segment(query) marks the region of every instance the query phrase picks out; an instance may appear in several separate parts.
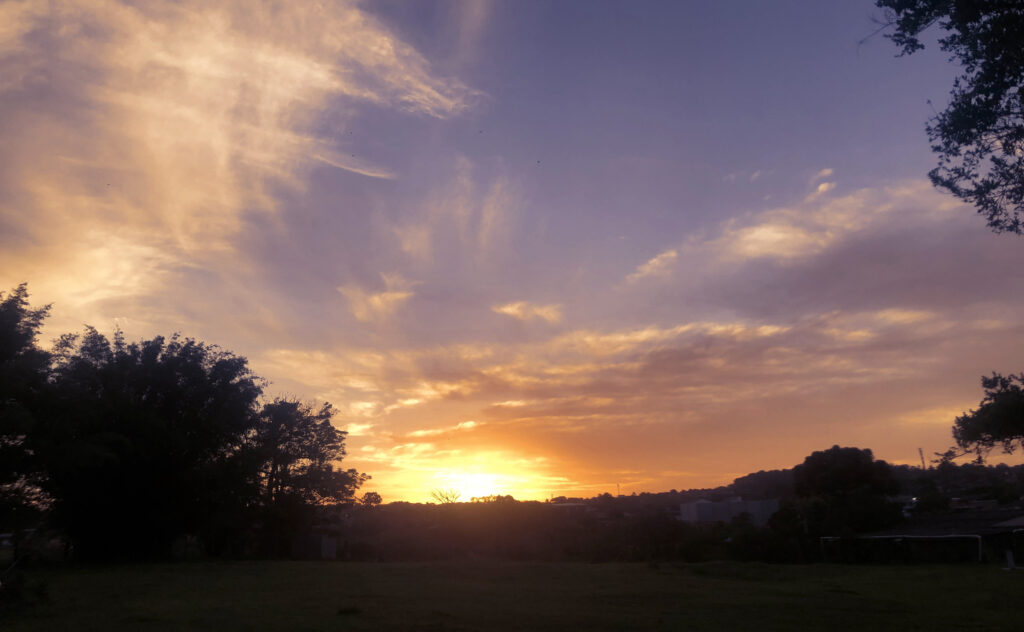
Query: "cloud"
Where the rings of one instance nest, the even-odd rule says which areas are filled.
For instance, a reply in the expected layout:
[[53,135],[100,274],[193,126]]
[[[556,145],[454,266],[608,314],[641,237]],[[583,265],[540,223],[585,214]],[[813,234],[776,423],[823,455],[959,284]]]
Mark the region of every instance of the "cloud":
[[645,278],[665,276],[669,274],[678,256],[678,251],[674,249],[670,249],[660,253],[643,264],[637,267],[635,271],[627,276],[627,281],[633,283]]
[[812,201],[834,189],[836,185],[834,182],[820,182],[815,188],[804,200],[808,202]]
[[775,335],[786,331],[788,327],[772,324],[758,324],[734,322],[695,321],[667,327],[650,326],[614,331],[579,330],[563,334],[548,343],[557,349],[578,351],[603,356],[627,353],[649,346],[662,344],[685,335],[720,335],[743,339]]
[[373,424],[361,423],[349,423],[345,428],[346,431],[349,437],[362,436],[366,436],[374,434],[370,431],[374,428]]
[[312,157],[317,160],[334,167],[343,170],[348,171],[369,177],[385,179],[395,179],[397,175],[388,170],[366,164],[351,157],[347,159],[337,156],[330,158],[319,154]]
[[811,185],[818,181],[822,179],[830,177],[834,174],[834,170],[831,168],[823,168],[814,175],[811,180]]
[[[470,107],[482,95],[456,79],[437,76],[426,59],[353,2],[319,4],[223,2],[144,3],[135,7],[111,0],[83,0],[79,2],[7,2],[0,5],[0,127],[7,154],[19,157],[0,173],[0,231],[5,234],[0,280],[8,285],[29,279],[36,294],[57,302],[77,319],[110,320],[113,301],[155,302],[166,298],[165,313],[179,326],[187,316],[173,317],[193,295],[172,296],[193,270],[218,270],[224,295],[235,288],[249,296],[250,255],[238,246],[256,221],[280,227],[283,197],[305,191],[312,171],[329,166],[376,179],[395,178],[394,170],[362,157],[349,144],[354,118],[371,110],[388,109],[421,118],[450,118]],[[81,264],[99,259],[129,273],[87,279],[92,291],[65,291],[82,272]],[[365,297],[371,311],[385,311],[401,297]]]
[[[1020,265],[1020,255],[1012,243],[995,240],[982,226],[975,225],[973,211],[930,186],[926,180],[858,190],[836,197],[766,211],[724,223],[702,238],[689,241],[680,254],[685,260],[703,263],[702,276],[691,279],[686,289],[689,296],[699,296],[707,310],[725,309],[752,318],[787,318],[791,315],[834,311],[897,310],[889,313],[889,318],[918,319],[921,326],[932,326],[935,314],[959,322],[977,322],[986,311],[995,321],[1003,321],[1015,301],[1009,298],[1024,289],[1019,279],[991,273]],[[778,228],[787,239],[756,241],[750,237]]]
[[768,170],[756,169],[752,172],[742,171],[738,171],[732,172],[722,177],[722,182],[733,183],[738,182],[738,179],[742,178],[746,179],[748,183],[753,183],[763,176],[772,173]]
[[944,406],[930,406],[925,408],[912,410],[897,417],[897,422],[903,424],[916,425],[920,424],[927,425],[937,425],[944,428],[952,427],[955,419],[966,412],[965,406],[961,403],[960,405]]
[[419,438],[423,437],[436,436],[450,433],[455,431],[470,430],[475,428],[480,425],[475,421],[471,421],[460,422],[452,426],[430,429],[423,429],[410,432],[408,436]]
[[796,205],[774,208],[723,222],[717,230],[717,236],[688,241],[689,255],[698,250],[702,256],[712,255],[724,259],[738,261],[758,259],[795,260],[820,254],[858,235],[914,222],[935,225],[948,221],[953,212],[962,208],[948,197],[939,195],[925,182],[914,182],[872,189],[861,189],[837,198],[819,199],[817,191],[830,191],[832,183],[821,183],[816,191]]
[[479,0],[474,2],[461,3],[454,6],[457,13],[456,21],[458,32],[457,36],[458,44],[458,58],[461,63],[468,63],[475,59],[480,42],[483,38],[492,17],[494,6],[493,0]]
[[922,323],[934,319],[937,315],[932,311],[894,308],[890,309],[881,310],[875,313],[876,318],[884,322],[899,324],[907,324]]
[[498,236],[506,231],[510,213],[514,210],[518,200],[507,178],[497,177],[491,184],[480,208],[477,235],[477,245],[481,253],[488,253],[493,247]]
[[423,261],[431,258],[433,250],[433,236],[431,226],[423,224],[408,224],[400,226],[396,226],[392,228],[399,242],[400,248],[404,253],[417,260]]
[[[505,244],[501,241],[510,234],[513,219],[521,205],[520,193],[500,167],[487,173],[464,156],[458,156],[454,162],[449,179],[436,187],[427,197],[427,202],[411,216],[391,224],[391,230],[397,238],[400,250],[419,263],[435,263],[434,256],[440,245],[446,257],[455,254],[475,263],[487,263]],[[445,246],[457,245],[457,251],[443,250]]]
[[35,26],[38,20],[46,14],[45,6],[32,0],[13,0],[0,5],[0,55],[9,55],[19,52],[24,46],[23,40]]
[[535,304],[523,301],[519,301],[496,306],[492,307],[492,311],[518,319],[526,321],[538,318],[553,324],[562,321],[562,309],[560,305],[555,304],[543,305]]
[[[684,341],[716,339],[742,342],[781,336],[790,331],[788,327],[768,323],[701,322],[682,324],[665,328],[651,327],[620,331],[579,331],[562,334],[527,345],[489,345],[488,351],[483,353],[469,349],[453,354],[450,349],[429,347],[381,352],[348,348],[328,352],[274,351],[268,357],[255,359],[258,365],[273,369],[275,374],[288,374],[318,389],[317,396],[327,400],[360,402],[358,407],[349,410],[351,415],[385,417],[412,405],[420,407],[446,401],[475,401],[511,409],[527,407],[541,400],[571,395],[575,388],[599,378],[603,371],[620,371],[634,365],[640,356]],[[591,402],[609,401],[598,397]],[[538,396],[537,389],[549,395]]]
[[382,274],[381,277],[384,283],[385,289],[380,292],[369,292],[361,287],[352,285],[339,287],[338,290],[348,299],[350,310],[354,317],[363,322],[369,322],[389,317],[409,299],[414,295],[411,288],[416,285],[397,274]]
[[730,250],[733,255],[742,258],[757,258],[768,257],[787,258],[804,256],[821,250],[828,242],[828,236],[813,232],[798,226],[780,222],[781,223],[764,223],[738,229],[731,236]]

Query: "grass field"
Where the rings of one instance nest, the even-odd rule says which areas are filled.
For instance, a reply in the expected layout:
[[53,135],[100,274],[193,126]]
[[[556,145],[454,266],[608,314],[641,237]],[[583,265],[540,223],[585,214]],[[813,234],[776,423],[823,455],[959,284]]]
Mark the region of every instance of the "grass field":
[[776,566],[724,563],[682,565],[462,563],[374,564],[297,562],[237,562],[229,563],[189,563],[127,567],[35,570],[29,582],[46,582],[50,600],[4,615],[0,628],[6,632],[34,630],[214,630],[220,632],[251,630],[325,631],[344,630],[840,630],[1024,630],[1024,572],[1007,572],[993,566],[906,567]]

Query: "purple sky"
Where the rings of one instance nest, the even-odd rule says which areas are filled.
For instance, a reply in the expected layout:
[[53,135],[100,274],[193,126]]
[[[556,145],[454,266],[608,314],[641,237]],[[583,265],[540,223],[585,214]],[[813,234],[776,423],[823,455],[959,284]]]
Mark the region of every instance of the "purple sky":
[[981,373],[1021,371],[1024,240],[991,234],[973,211],[931,188],[924,175],[935,164],[922,128],[933,107],[942,108],[957,70],[934,48],[905,59],[881,36],[859,43],[874,30],[872,2],[405,2],[329,3],[14,1],[0,5],[0,288],[28,280],[34,303],[54,302],[48,337],[89,324],[137,338],[178,331],[237,351],[271,382],[267,395],[332,401],[350,434],[347,464],[369,473],[385,500],[425,500],[435,487],[529,498],[713,486],[754,470],[787,467],[834,443],[872,448],[880,458],[903,463],[948,447],[953,418],[979,402]]

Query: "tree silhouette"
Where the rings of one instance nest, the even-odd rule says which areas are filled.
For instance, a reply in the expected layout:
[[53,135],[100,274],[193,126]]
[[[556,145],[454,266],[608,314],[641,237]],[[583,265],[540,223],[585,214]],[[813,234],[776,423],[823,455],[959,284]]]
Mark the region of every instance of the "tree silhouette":
[[887,500],[887,496],[898,493],[899,487],[890,467],[885,461],[875,460],[871,450],[836,446],[827,450],[814,452],[793,469],[793,480],[796,493],[801,500],[800,507],[811,534],[837,534],[847,531],[859,532],[886,526],[900,519],[898,507]]
[[312,524],[315,506],[353,501],[355,491],[370,477],[353,469],[343,470],[335,466],[345,455],[344,440],[347,433],[332,426],[334,410],[327,402],[318,411],[301,402],[279,399],[263,406],[258,416],[250,444],[249,457],[255,459],[259,476],[261,503],[260,519],[263,526],[262,540],[265,554],[287,555],[292,540],[298,532]]
[[[36,347],[36,338],[50,307],[30,309],[25,284],[6,294],[0,293],[0,528],[15,528],[47,508],[53,525],[62,528],[83,560],[146,559],[168,556],[173,542],[182,535],[199,536],[209,552],[242,551],[246,535],[261,530],[279,554],[321,505],[351,502],[367,475],[337,466],[345,454],[345,432],[332,426],[333,410],[328,403],[315,411],[307,404],[279,399],[259,407],[263,381],[250,372],[246,359],[211,345],[177,335],[127,343],[119,330],[111,340],[89,326],[81,335],[64,334],[49,353]],[[380,503],[380,496],[372,491],[362,499],[368,505]]]
[[335,412],[328,402],[317,411],[302,402],[279,399],[263,406],[257,420],[253,444],[262,461],[260,469],[263,495],[267,502],[272,504],[290,496],[311,504],[335,503],[351,500],[356,490],[369,477],[352,469],[344,470],[336,469],[335,464],[345,456],[344,440],[347,433],[334,427],[331,422]]
[[29,308],[27,284],[22,284],[5,295],[0,291],[0,529],[12,529],[26,526],[27,522],[46,500],[39,486],[42,476],[39,463],[29,446],[29,437],[36,423],[35,414],[41,398],[45,396],[49,355],[37,347],[36,340],[50,306],[34,309]]
[[65,335],[57,345],[49,392],[31,443],[46,465],[45,489],[54,497],[54,519],[72,539],[81,558],[92,559],[161,557],[167,555],[175,538],[188,533],[216,541],[222,515],[243,508],[254,492],[240,460],[247,437],[254,426],[256,401],[261,393],[261,384],[249,370],[245,359],[192,339],[158,337],[127,345],[119,332],[112,342],[90,327],[80,336]]
[[795,491],[800,496],[848,497],[863,492],[874,494],[894,494],[899,490],[886,461],[876,461],[871,450],[835,445],[828,450],[817,451],[806,457],[803,463],[794,467],[793,472]]
[[939,155],[939,165],[928,174],[933,184],[974,205],[993,231],[1022,234],[1024,223],[1024,5],[1018,0],[876,0],[876,5],[886,11],[883,26],[894,26],[894,32],[885,35],[900,47],[900,55],[909,55],[925,47],[920,38],[923,32],[936,25],[945,32],[938,44],[962,65],[963,72],[954,82],[948,107],[930,120],[926,128],[933,150]]
[[1012,374],[1004,376],[994,372],[991,377],[982,377],[981,382],[985,395],[978,408],[956,418],[952,431],[957,447],[943,455],[946,461],[973,451],[977,456],[977,461],[981,463],[990,451],[999,443],[1005,453],[1013,453],[1017,447],[1024,447],[1024,373],[1016,375]]
[[458,502],[461,495],[461,493],[453,489],[441,488],[437,488],[431,491],[431,495],[439,504],[453,504]]
[[374,507],[380,505],[383,501],[381,495],[377,492],[372,491],[364,493],[361,498],[360,496],[359,502],[362,506],[369,507]]

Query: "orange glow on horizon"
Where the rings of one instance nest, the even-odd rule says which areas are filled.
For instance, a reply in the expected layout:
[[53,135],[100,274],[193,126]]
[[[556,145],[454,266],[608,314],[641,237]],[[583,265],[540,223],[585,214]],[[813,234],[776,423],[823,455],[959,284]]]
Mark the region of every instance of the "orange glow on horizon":
[[375,476],[363,491],[377,490],[386,502],[437,503],[432,494],[436,489],[458,493],[458,502],[469,502],[474,498],[509,495],[520,501],[532,500],[541,501],[554,496],[593,496],[608,490],[603,488],[593,491],[566,476],[555,475],[547,471],[548,463],[542,459],[537,460],[518,458],[508,453],[486,450],[470,454],[438,455],[432,458],[428,457],[414,464],[405,462],[392,471],[382,472],[375,463],[355,463],[356,467]]
[[513,492],[507,488],[508,477],[492,473],[483,472],[450,471],[437,474],[435,478],[439,479],[440,488],[453,490],[459,493],[459,500],[463,502],[469,501],[475,498],[493,495],[506,495]]

